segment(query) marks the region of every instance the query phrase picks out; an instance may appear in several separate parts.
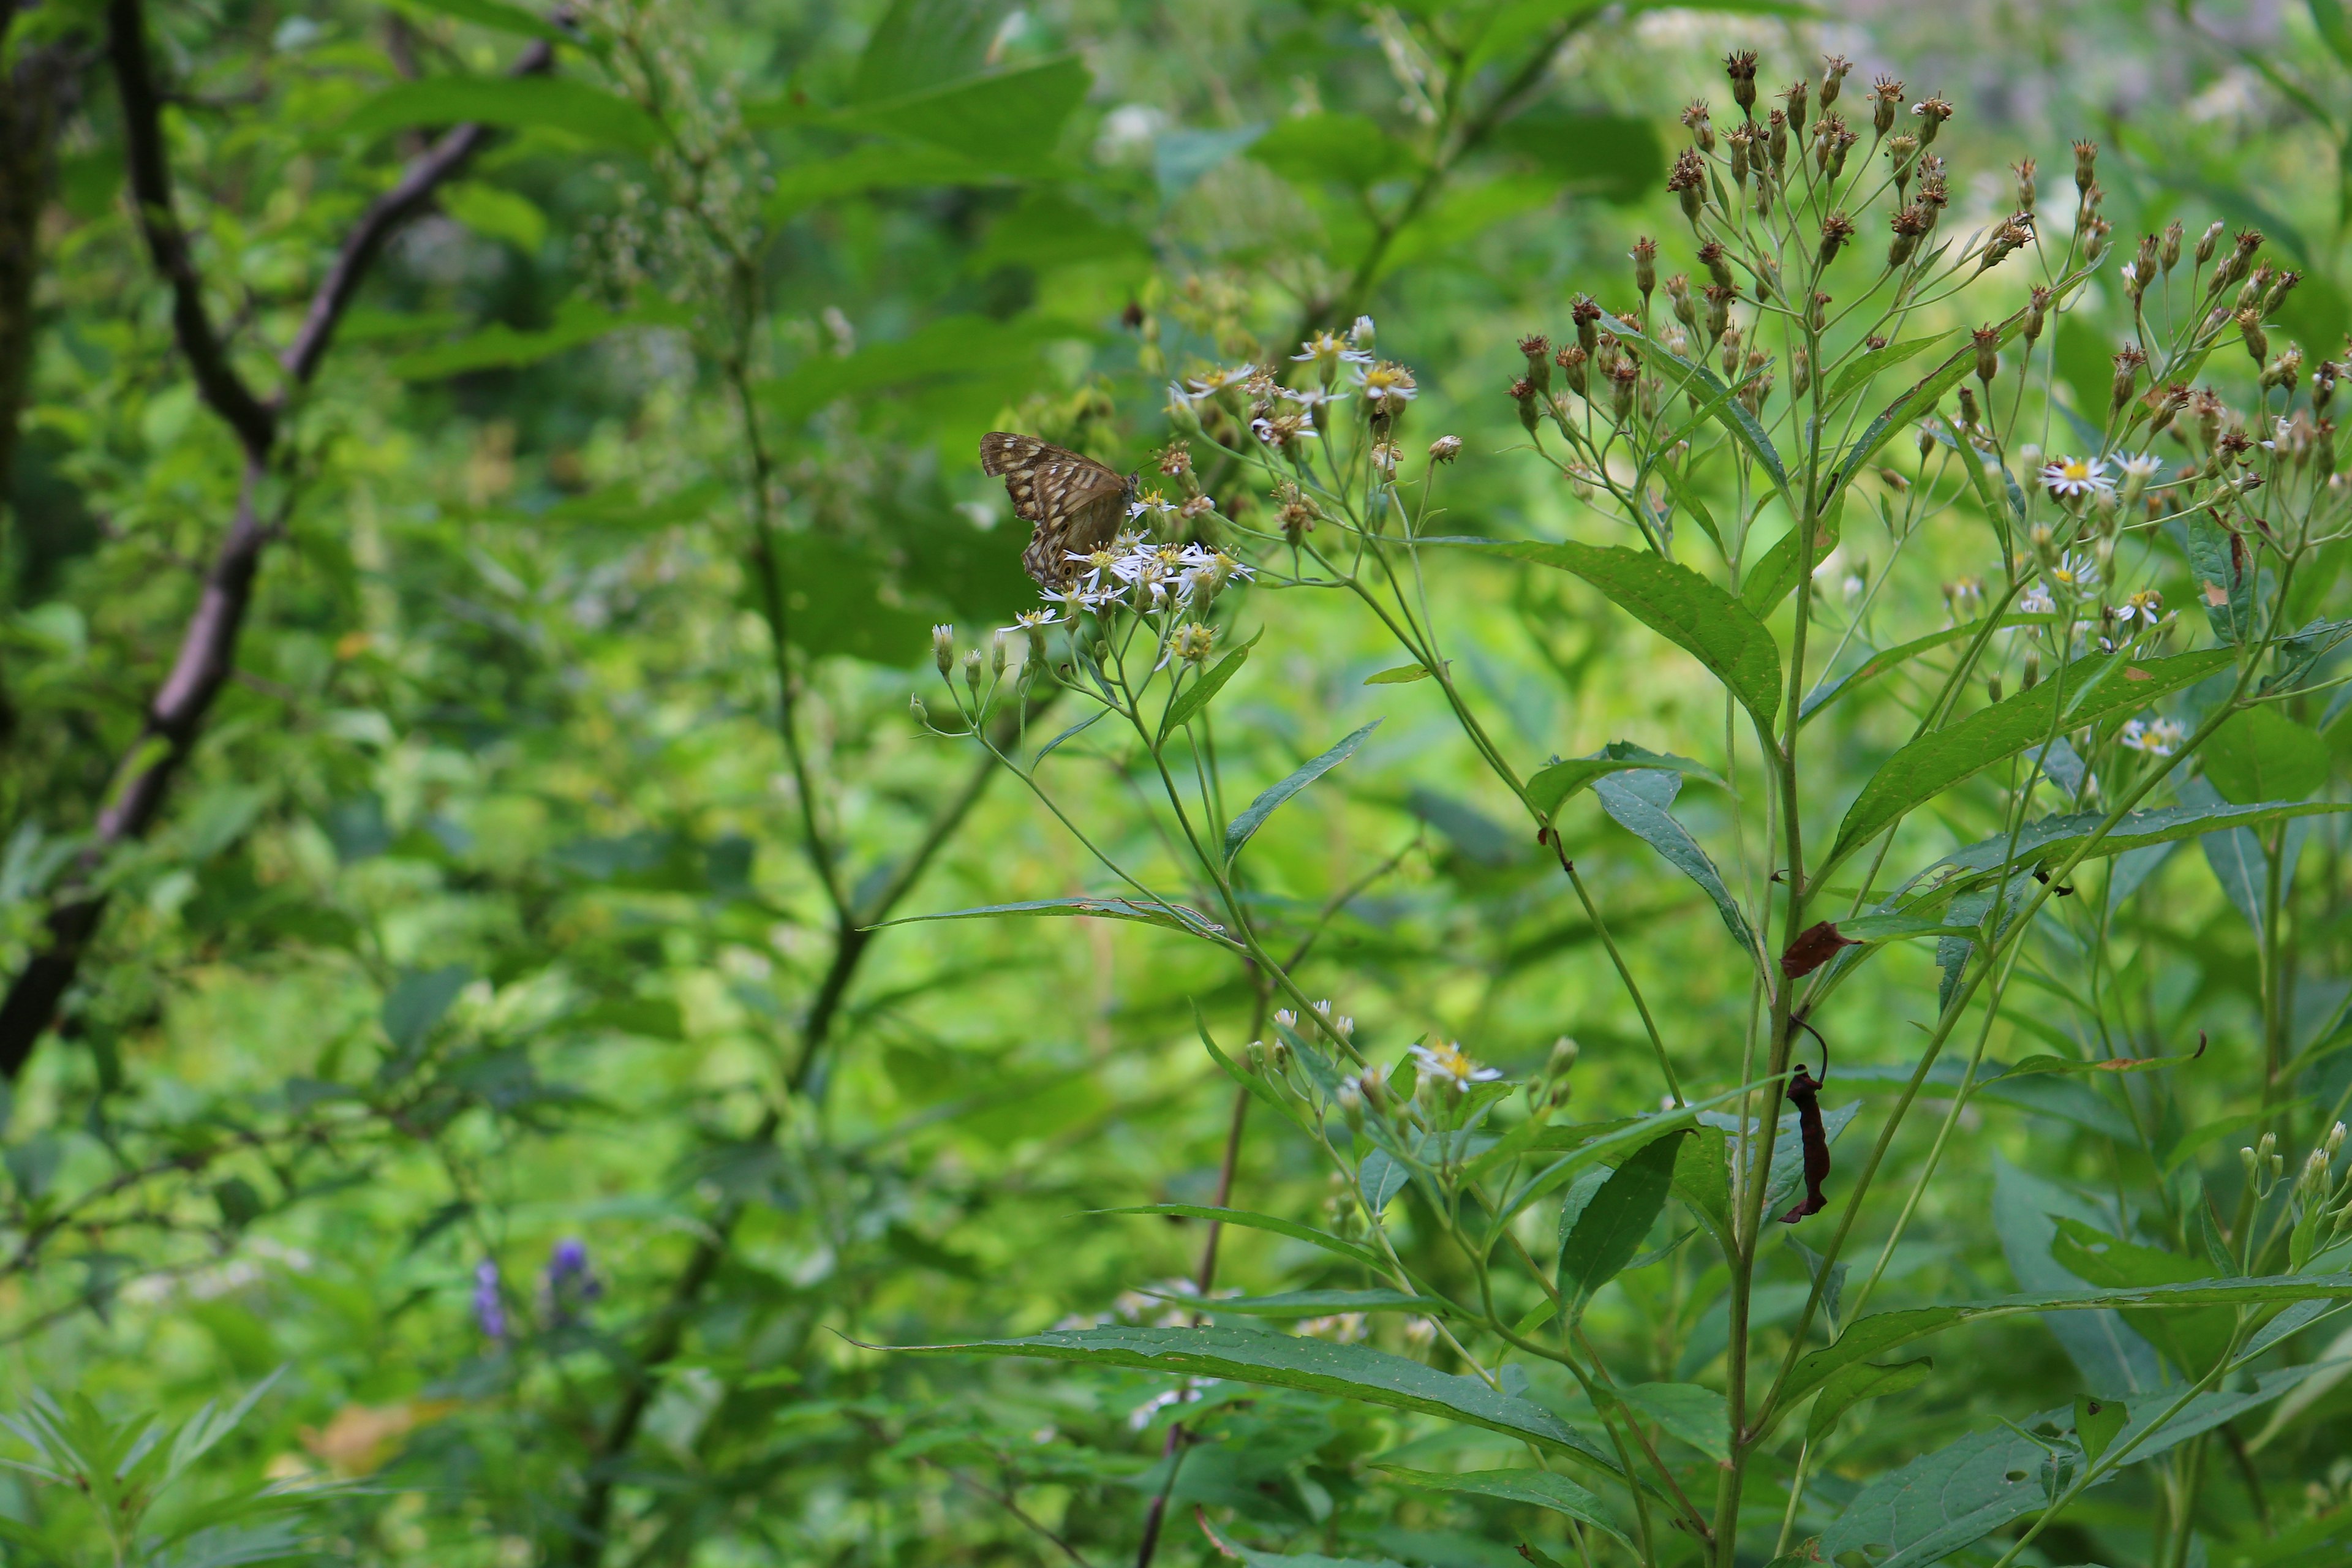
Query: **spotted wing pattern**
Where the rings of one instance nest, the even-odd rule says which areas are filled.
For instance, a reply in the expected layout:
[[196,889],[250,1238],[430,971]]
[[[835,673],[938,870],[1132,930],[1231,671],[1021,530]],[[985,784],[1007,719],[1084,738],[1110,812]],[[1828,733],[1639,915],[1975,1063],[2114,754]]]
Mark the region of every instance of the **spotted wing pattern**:
[[1086,553],[1110,542],[1124,518],[1129,481],[1100,462],[1031,437],[1009,432],[992,432],[982,438],[980,452],[984,472],[1003,478],[1016,515],[1034,526],[1023,557],[1024,568],[1043,587],[1065,586],[1076,574],[1077,563],[1067,559],[1072,552]]

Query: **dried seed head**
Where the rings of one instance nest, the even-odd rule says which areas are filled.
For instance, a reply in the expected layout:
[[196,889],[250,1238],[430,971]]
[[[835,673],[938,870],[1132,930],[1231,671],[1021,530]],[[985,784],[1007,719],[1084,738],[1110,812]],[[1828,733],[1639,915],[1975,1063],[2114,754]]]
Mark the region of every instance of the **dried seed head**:
[[1982,425],[1976,398],[1973,390],[1964,384],[1958,389],[1958,397],[1964,430],[1974,431],[1980,429]]
[[2194,247],[2193,256],[2195,264],[2200,267],[2211,260],[2219,239],[2226,226],[2221,220],[2214,220],[2205,230]]
[[1806,318],[1809,325],[1817,333],[1825,330],[1827,323],[1827,308],[1832,301],[1832,296],[1823,292],[1817,292],[1812,295],[1811,308]]
[[2031,215],[2019,211],[1996,229],[1986,244],[1979,259],[1979,272],[1988,270],[2031,242],[2033,237]]
[[1825,110],[1835,102],[1841,93],[1843,81],[1853,69],[1853,62],[1842,55],[1833,54],[1825,58],[1821,93],[1821,104]]
[[1737,326],[1727,326],[1722,334],[1719,344],[1721,368],[1726,378],[1732,379],[1737,377],[1741,359],[1743,334]]
[[1906,133],[1887,139],[1885,147],[1899,197],[1906,192],[1914,174],[1920,145],[1916,136]]
[[1750,114],[1757,99],[1755,82],[1757,68],[1757,56],[1754,50],[1736,50],[1727,56],[1725,62],[1726,73],[1731,84],[1735,100],[1744,114]]
[[1779,95],[1787,106],[1788,118],[1791,123],[1801,127],[1806,118],[1811,85],[1807,79],[1800,78],[1783,89]]
[[2030,346],[2036,341],[2043,329],[2049,307],[2053,299],[2053,290],[2047,287],[2036,286],[2031,291],[2025,315],[2021,328],[2021,335]]
[[1999,351],[2000,337],[2000,328],[1988,324],[1975,330],[1972,334],[1975,354],[1975,373],[1979,382],[1985,385],[1989,395],[1990,383],[1997,377],[2000,366]]
[[1640,369],[1630,355],[1620,357],[1611,368],[1612,411],[1616,419],[1622,423],[1630,417],[1633,409],[1635,386]]
[[1681,117],[1683,124],[1692,131],[1696,143],[1703,153],[1713,153],[1716,143],[1716,137],[1711,124],[1709,105],[1703,100],[1696,100],[1684,110]]
[[2021,211],[2030,215],[2034,211],[2038,192],[2036,176],[2038,163],[2031,157],[2022,159],[2011,166],[2015,178],[2016,205]]
[[1656,285],[1656,241],[1649,236],[1637,237],[1631,255],[1637,290],[1643,299],[1645,312]]
[[1517,345],[1528,363],[1528,379],[1538,395],[1546,395],[1550,392],[1551,346],[1549,338],[1539,332],[1520,338]]
[[1555,354],[1555,363],[1563,372],[1568,387],[1580,396],[1585,395],[1587,386],[1587,364],[1591,356],[1580,344],[1563,345]]
[[2147,354],[2135,345],[2126,345],[2113,356],[2113,384],[2111,394],[2111,411],[2119,411],[2130,403],[2137,390],[2137,377],[2139,368],[2146,363]]
[[2343,366],[2334,360],[2321,361],[2314,372],[2311,388],[2311,400],[2315,414],[2322,413],[2328,406],[2338,381],[2343,373]]
[[1540,413],[1538,390],[1532,382],[1524,376],[1513,381],[1508,389],[1509,395],[1517,405],[1518,419],[1524,428],[1532,434],[1536,431]]
[[1462,449],[1462,440],[1458,436],[1447,435],[1439,437],[1432,443],[1428,450],[1429,458],[1434,463],[1452,463],[1457,459]]
[[1770,110],[1768,117],[1767,146],[1769,160],[1776,174],[1785,168],[1789,143],[1789,122],[1782,110],[1776,109]]
[[1919,237],[1927,231],[1929,221],[1924,209],[1916,204],[1912,204],[1891,215],[1890,221],[1893,235],[1888,252],[1888,268],[1903,267],[1914,255]]
[[1931,96],[1914,106],[1913,113],[1923,121],[1920,132],[1921,144],[1925,146],[1933,142],[1942,124],[1953,117],[1956,111],[1953,105],[1939,96]]
[[2274,316],[2289,294],[2301,280],[2301,273],[2292,269],[2283,269],[2278,272],[2261,300],[2260,307],[2266,317]]
[[1738,280],[1728,262],[1725,247],[1720,242],[1709,241],[1699,248],[1696,255],[1698,261],[1708,268],[1712,282],[1717,286],[1731,289],[1736,293],[1738,289]]
[[1738,297],[1735,289],[1719,285],[1710,284],[1703,291],[1706,303],[1706,331],[1710,338],[1722,338],[1728,330],[1730,304]]
[[1571,303],[1571,318],[1574,324],[1579,343],[1589,354],[1596,348],[1598,340],[1598,323],[1602,313],[1601,308],[1589,295],[1579,294]]
[[1791,348],[1790,370],[1790,394],[1792,400],[1801,400],[1806,395],[1811,382],[1810,355],[1803,345],[1796,345]]
[[2095,164],[2098,150],[2096,143],[2087,140],[2080,140],[2073,144],[2074,159],[2074,180],[2078,191],[2086,198],[2095,181]]
[[1749,174],[1754,132],[1744,121],[1727,132],[1726,139],[1728,144],[1731,172],[1735,184],[1744,187]]
[[2263,364],[2268,356],[2267,340],[2259,311],[2250,307],[2238,310],[2234,318],[2248,353],[2259,368]]
[[1675,195],[1685,216],[1696,226],[1704,207],[1706,168],[1704,155],[1695,149],[1685,149],[1676,159],[1670,172],[1666,184],[1667,192]]
[[2179,411],[2189,401],[2189,390],[2186,384],[2173,383],[2158,395],[2152,391],[2151,395],[2157,395],[2150,419],[2149,433],[2151,437],[2161,433],[2169,426]]
[[1818,255],[1819,265],[1825,268],[1855,233],[1855,226],[1849,216],[1842,210],[1833,210],[1822,220]]
[[1905,95],[1905,84],[1901,79],[1881,75],[1874,79],[1872,90],[1873,122],[1875,133],[1882,137],[1885,136],[1894,125],[1897,110]]
[[2282,388],[2292,394],[2296,388],[2304,355],[2299,346],[2289,344],[2265,369],[2260,381],[2264,389]]
[[2182,225],[2177,218],[2164,229],[2160,243],[2159,264],[2163,272],[2169,274],[2180,258],[2184,233]]

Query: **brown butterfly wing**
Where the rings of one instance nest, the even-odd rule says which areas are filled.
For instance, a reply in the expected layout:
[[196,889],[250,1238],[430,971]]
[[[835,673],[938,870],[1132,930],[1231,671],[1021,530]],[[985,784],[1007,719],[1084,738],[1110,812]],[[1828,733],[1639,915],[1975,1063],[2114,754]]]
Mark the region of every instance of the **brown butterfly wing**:
[[984,472],[1003,478],[1016,515],[1033,524],[1033,535],[1022,556],[1024,568],[1043,587],[1066,585],[1076,573],[1070,552],[1088,552],[1111,542],[1124,515],[1128,480],[1100,462],[1028,436],[994,431],[982,437],[980,453]]

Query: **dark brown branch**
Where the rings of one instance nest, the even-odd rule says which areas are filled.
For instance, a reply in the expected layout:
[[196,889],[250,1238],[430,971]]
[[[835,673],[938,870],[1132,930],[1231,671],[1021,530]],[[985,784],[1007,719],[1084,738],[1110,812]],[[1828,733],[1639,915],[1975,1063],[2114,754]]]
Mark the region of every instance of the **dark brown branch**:
[[161,121],[163,101],[151,71],[142,0],[109,0],[109,51],[123,114],[130,184],[154,266],[173,290],[173,331],[205,400],[236,433],[250,460],[264,460],[275,440],[275,416],[237,374],[205,306],[202,279],[176,216]]
[[[275,452],[278,399],[261,403],[235,372],[203,304],[201,279],[174,216],[140,0],[110,0],[110,48],[124,106],[132,185],[155,266],[173,289],[175,332],[205,400],[236,432],[247,456],[236,514],[212,563],[170,670],[150,701],[140,734],[120,762],[89,842],[47,917],[42,944],[0,999],[0,1079],[15,1079],[55,1016],[102,920],[107,897],[89,883],[110,850],[143,836],[155,821],[172,780],[193,749],[221,687],[230,677],[262,554],[278,531],[279,519],[261,516],[257,498]],[[393,231],[425,206],[436,188],[456,174],[487,138],[484,127],[468,124],[449,130],[361,216],[314,296],[301,329],[280,359],[295,391],[313,378],[339,321]],[[553,52],[541,41],[518,58],[516,75],[548,70]]]

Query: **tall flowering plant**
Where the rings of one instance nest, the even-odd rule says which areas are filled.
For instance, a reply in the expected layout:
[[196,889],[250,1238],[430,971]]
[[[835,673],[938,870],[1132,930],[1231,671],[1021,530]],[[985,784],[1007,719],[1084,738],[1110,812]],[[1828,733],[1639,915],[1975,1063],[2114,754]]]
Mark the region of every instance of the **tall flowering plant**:
[[[1275,1230],[1318,1251],[1328,1289],[1213,1297],[1214,1240],[1177,1323],[1087,1326],[962,1348],[1319,1391],[1485,1429],[1524,1445],[1525,1468],[1446,1473],[1391,1468],[1403,1485],[1530,1503],[1561,1522],[1519,1549],[1531,1561],[1928,1563],[1966,1548],[2006,1568],[2098,1486],[2138,1466],[2160,1483],[2151,1561],[2189,1562],[2215,1429],[2315,1374],[2313,1327],[2352,1300],[2343,1088],[2325,1102],[2298,1087],[2341,1021],[2296,1021],[2294,872],[2312,822],[2334,833],[2324,731],[2343,712],[2348,618],[2333,586],[2352,516],[2330,405],[2344,365],[2272,337],[2298,277],[2264,260],[2261,235],[2171,226],[2118,252],[2089,142],[2073,149],[2073,196],[2053,205],[2030,158],[1988,222],[1960,219],[1943,149],[1956,107],[1836,58],[1771,94],[1745,50],[1725,62],[1731,111],[1693,102],[1668,180],[1685,230],[1636,242],[1622,297],[1577,296],[1552,333],[1529,332],[1509,391],[1523,444],[1585,508],[1566,538],[1436,533],[1440,476],[1467,455],[1458,437],[1406,438],[1420,384],[1366,320],[1172,384],[1160,494],[983,656],[938,641],[957,731],[988,740],[991,712],[1053,681],[1093,710],[1035,751],[988,742],[1099,860],[1116,891],[964,913],[1088,914],[1159,924],[1241,960],[1259,1002],[1246,1047],[1202,1042],[1250,1105],[1272,1110],[1340,1174],[1334,1212],[1317,1226],[1234,1207],[1232,1145],[1215,1203],[1153,1210]],[[1350,733],[1240,806],[1211,731],[1216,700],[1252,653],[1224,631],[1242,587],[1348,595],[1410,660],[1376,679],[1431,682],[1579,900],[1642,1027],[1660,1100],[1595,1121],[1566,1121],[1574,1043],[1517,1079],[1436,1034],[1389,1050],[1295,978],[1335,908],[1307,916],[1250,894],[1244,850],[1284,805],[1349,759],[1370,728]],[[1431,575],[1474,560],[1580,579],[1713,678],[1721,718],[1699,733],[1535,763],[1514,756],[1454,677]],[[1955,1136],[1985,1102],[2033,1096],[2028,1079],[2097,1102],[2116,1177],[2139,1187],[2102,1226],[2030,1205],[2029,1296],[1882,1302]],[[2176,847],[2197,840],[2254,928],[2263,973],[2239,1163],[2202,1166],[2183,1110],[2196,1070],[2175,1018],[2125,999],[2115,917]],[[2043,1312],[2082,1373],[2081,1394],[1861,1479],[1817,1487],[1871,1400],[1895,1400],[1930,1375],[1904,1348],[1973,1320]],[[1564,831],[1595,804],[1713,905],[1748,997],[1737,1057],[1700,1057],[1617,942]],[[1046,785],[1039,766],[1073,735],[1108,719],[1144,763],[1189,886],[1169,887],[1108,852]],[[1913,942],[1935,956],[1916,1057],[1832,1065],[1856,976]],[[1989,1051],[2018,1021],[2020,988],[2059,994],[2077,1021],[2063,1049],[2005,1064]],[[1404,1318],[1392,1349],[1249,1327],[1339,1311]],[[2057,344],[2106,310],[2119,331],[2106,386],[2062,375]],[[1885,752],[1849,795],[1825,736],[1859,715]],[[1720,793],[1731,843],[1706,845],[1674,810],[1685,786]],[[1268,507],[1220,513],[1194,464],[1255,479]],[[1947,616],[1885,637],[1886,609],[1934,584]],[[1658,1355],[1622,1302],[1661,1311],[1673,1381],[1645,1378]],[[1847,1080],[1885,1091],[1874,1128],[1862,1120]],[[1162,1506],[1186,1450],[1171,1427]],[[1442,1272],[1398,1240],[1450,1247]],[[1801,1284],[1764,1289],[1792,1256]]]

